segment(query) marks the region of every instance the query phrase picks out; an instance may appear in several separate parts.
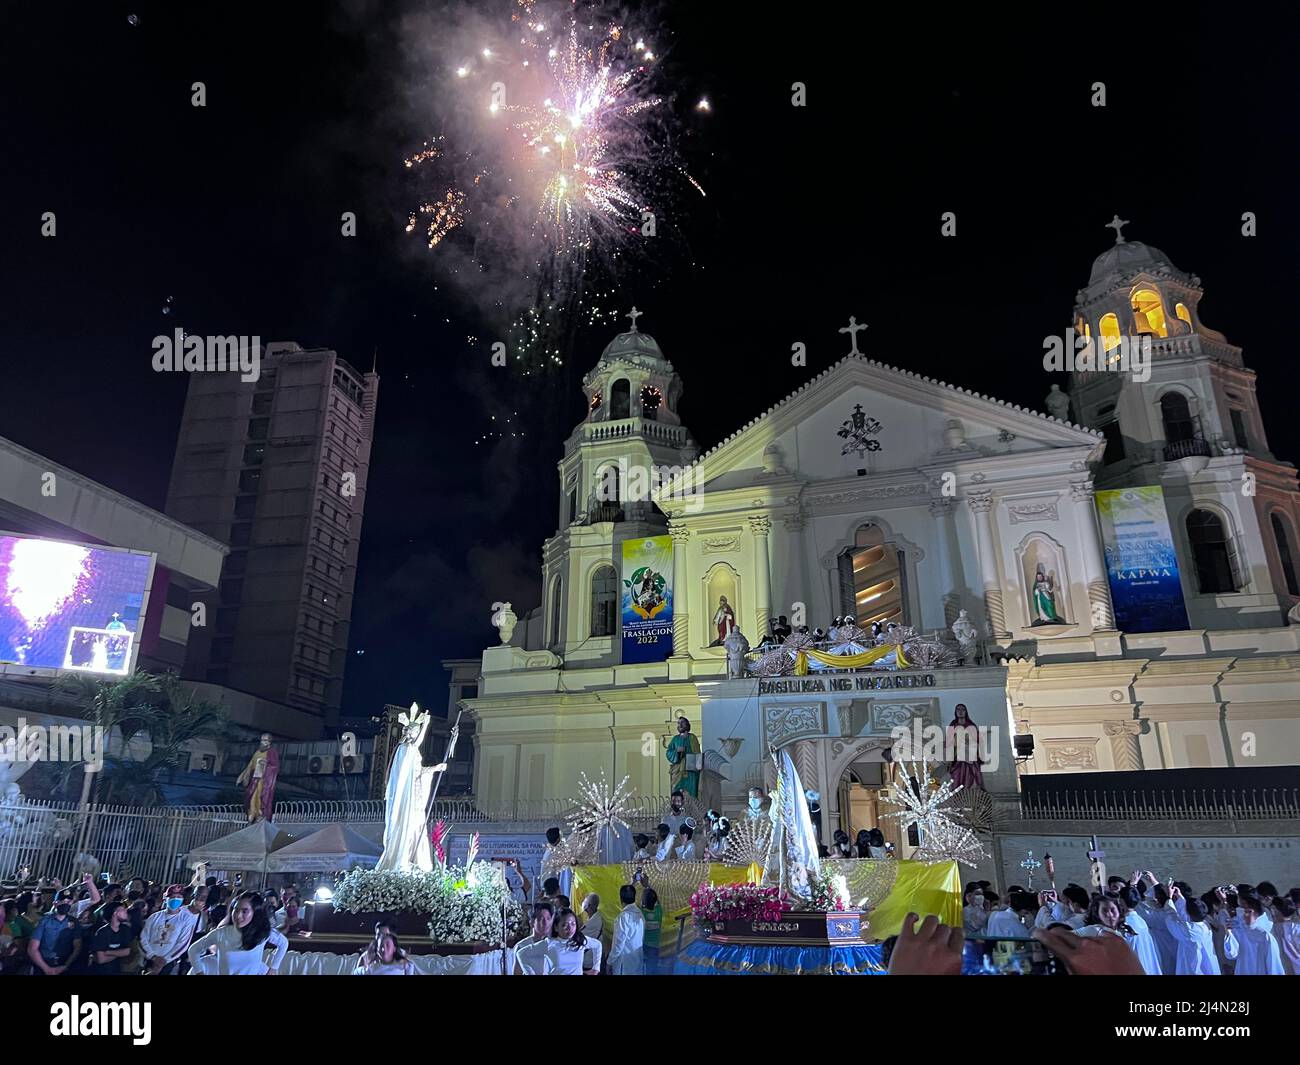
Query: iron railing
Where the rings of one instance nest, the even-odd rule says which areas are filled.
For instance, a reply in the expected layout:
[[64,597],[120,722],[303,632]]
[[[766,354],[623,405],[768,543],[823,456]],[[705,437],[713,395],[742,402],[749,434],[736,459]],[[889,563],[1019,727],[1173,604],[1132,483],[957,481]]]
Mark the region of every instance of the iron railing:
[[[19,799],[17,803],[0,802],[0,880],[59,877],[65,884],[95,865],[116,878],[121,872],[163,883],[190,876],[184,860],[191,851],[235,831],[246,823],[245,808],[231,804],[157,808]],[[445,821],[454,828],[470,826],[539,833],[553,825],[565,828],[576,810],[572,801],[559,799],[487,801],[468,796],[435,800],[432,819]],[[383,800],[326,800],[292,799],[276,803],[275,823],[305,829],[336,822],[383,823]],[[632,800],[623,816],[636,831],[651,831],[668,805],[667,797],[639,797]]]
[[1025,819],[1059,821],[1279,821],[1300,819],[1300,788],[1221,789],[1217,788],[1123,791],[1083,790],[1079,789],[1047,791],[1041,794],[1021,793],[1021,814]]
[[1212,457],[1212,450],[1208,441],[1199,435],[1182,440],[1166,442],[1163,449],[1164,461],[1175,461],[1189,457]]

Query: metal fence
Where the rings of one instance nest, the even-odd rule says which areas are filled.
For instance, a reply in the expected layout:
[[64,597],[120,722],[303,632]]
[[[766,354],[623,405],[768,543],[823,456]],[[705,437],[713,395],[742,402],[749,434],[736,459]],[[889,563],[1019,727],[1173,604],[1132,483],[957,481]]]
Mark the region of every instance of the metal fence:
[[1073,820],[1132,821],[1263,821],[1300,819],[1300,788],[1216,789],[1218,788],[1122,791],[1085,790],[1079,789],[1046,791],[1040,794],[1021,793],[1021,815],[1027,819],[1062,821]]
[[[134,807],[115,805],[21,800],[17,803],[0,803],[0,881],[56,876],[66,883],[96,866],[115,878],[123,874],[165,883],[190,876],[185,860],[190,851],[242,828],[247,815],[241,806]],[[435,800],[432,817],[455,826],[494,827],[504,831],[541,832],[552,825],[564,827],[576,810],[569,800],[483,801],[469,796]],[[338,822],[383,823],[383,800],[289,800],[275,804],[275,823],[305,827]],[[631,802],[624,818],[637,830],[651,830],[669,804],[666,797],[638,797]]]

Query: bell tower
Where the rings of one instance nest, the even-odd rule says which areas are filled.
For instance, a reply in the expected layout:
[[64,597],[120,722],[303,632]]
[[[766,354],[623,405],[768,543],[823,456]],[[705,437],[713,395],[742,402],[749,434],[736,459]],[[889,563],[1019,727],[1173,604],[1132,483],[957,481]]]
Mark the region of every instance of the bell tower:
[[617,661],[621,551],[623,540],[667,533],[667,520],[652,499],[653,489],[696,458],[700,450],[676,412],[683,389],[681,379],[652,336],[639,330],[636,320],[643,315],[634,306],[628,316],[632,328],[614,337],[582,383],[587,414],[566,441],[559,465],[560,497],[557,533],[545,543],[543,572],[543,646],[569,659]]
[[1192,628],[1220,629],[1280,624],[1282,613],[1300,599],[1296,578],[1297,483],[1295,467],[1276,458],[1269,449],[1256,397],[1256,374],[1243,363],[1242,350],[1202,322],[1198,306],[1204,294],[1199,276],[1179,270],[1160,249],[1123,237],[1125,222],[1116,215],[1108,227],[1115,230],[1115,244],[1095,259],[1087,286],[1078,293],[1073,317],[1075,334],[1090,339],[1091,362],[1071,372],[1069,387],[1073,419],[1106,435],[1103,466],[1095,474],[1097,488],[1160,485],[1178,552],[1184,595]]

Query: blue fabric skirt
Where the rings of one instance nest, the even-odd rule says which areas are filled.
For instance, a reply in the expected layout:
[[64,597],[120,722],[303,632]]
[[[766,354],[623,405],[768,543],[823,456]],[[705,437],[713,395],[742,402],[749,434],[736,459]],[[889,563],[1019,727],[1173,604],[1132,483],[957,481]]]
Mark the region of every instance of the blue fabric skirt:
[[882,960],[882,948],[878,945],[820,947],[798,946],[754,946],[714,944],[698,939],[679,954],[673,967],[673,975],[885,975],[886,969]]

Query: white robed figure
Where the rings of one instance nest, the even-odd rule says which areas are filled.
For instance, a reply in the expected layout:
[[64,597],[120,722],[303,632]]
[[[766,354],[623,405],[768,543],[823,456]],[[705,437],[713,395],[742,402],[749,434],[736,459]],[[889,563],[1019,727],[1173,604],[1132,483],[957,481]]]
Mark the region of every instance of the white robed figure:
[[413,702],[410,712],[400,714],[398,720],[402,728],[400,743],[391,763],[385,797],[384,850],[376,866],[376,870],[432,872],[433,866],[427,822],[427,808],[433,782],[437,774],[445,770],[446,762],[429,768],[422,765],[420,747],[429,723],[429,715],[420,711]]
[[769,811],[772,827],[762,878],[762,886],[776,886],[799,907],[799,903],[811,905],[813,893],[813,882],[821,878],[819,848],[802,783],[788,751],[769,748],[777,768],[777,786],[772,794]]

